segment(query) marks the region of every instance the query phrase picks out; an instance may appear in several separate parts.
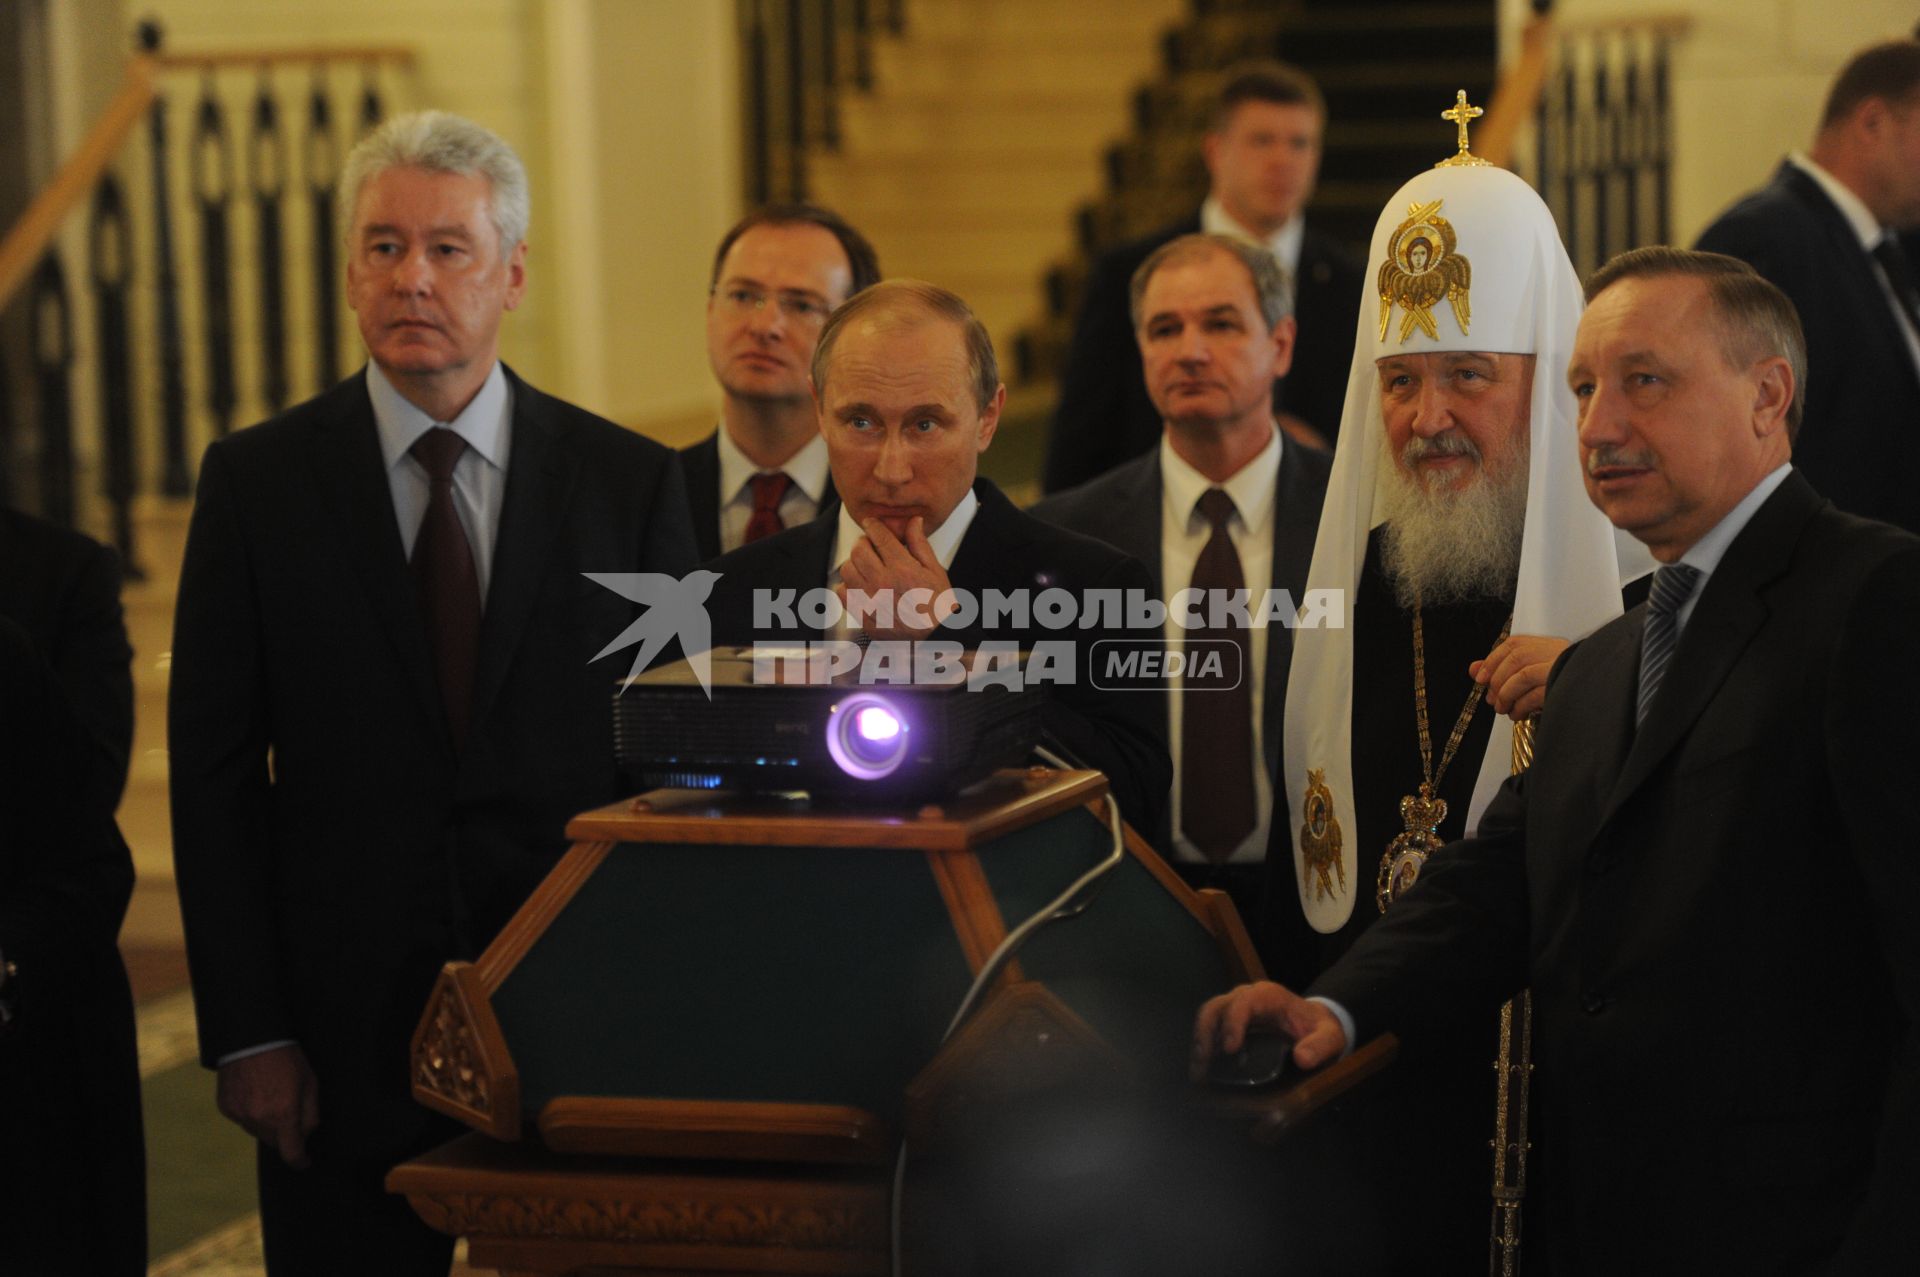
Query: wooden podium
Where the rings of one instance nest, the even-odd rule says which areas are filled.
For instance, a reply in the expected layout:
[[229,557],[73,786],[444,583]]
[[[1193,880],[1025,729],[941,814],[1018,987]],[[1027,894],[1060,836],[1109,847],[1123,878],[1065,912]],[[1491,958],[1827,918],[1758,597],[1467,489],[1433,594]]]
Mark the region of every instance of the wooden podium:
[[[1204,998],[1262,974],[1243,927],[1223,893],[1193,892],[1134,834],[1081,913],[1035,931],[951,1037],[942,1037],[967,988],[1007,933],[1112,853],[1101,774],[1037,769],[1003,772],[940,807],[824,809],[771,797],[670,790],[576,817],[572,848],[477,963],[448,963],[413,1039],[414,1095],[477,1132],[393,1170],[387,1181],[432,1227],[468,1238],[471,1263],[514,1273],[886,1273],[890,1169],[902,1137],[922,1154],[1011,1098],[1086,1078],[1170,1094],[1183,1082],[1190,1018]],[[1237,1100],[1223,1107],[1271,1130],[1378,1066],[1378,1047],[1280,1096]]]

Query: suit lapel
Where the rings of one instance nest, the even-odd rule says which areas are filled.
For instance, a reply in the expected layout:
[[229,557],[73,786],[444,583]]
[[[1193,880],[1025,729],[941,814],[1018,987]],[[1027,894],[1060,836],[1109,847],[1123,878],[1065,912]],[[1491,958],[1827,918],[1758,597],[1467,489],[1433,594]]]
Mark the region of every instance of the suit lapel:
[[[1636,735],[1607,806],[1609,816],[1667,759],[1717,694],[1727,676],[1771,614],[1762,596],[1765,587],[1784,573],[1806,522],[1820,500],[1796,472],[1765,502],[1733,542],[1710,578],[1684,631],[1654,703]],[[1633,671],[1625,681],[1629,702],[1637,696],[1637,642]]]
[[409,569],[363,373],[327,393],[340,399],[319,417],[313,431],[316,482],[326,494],[321,507],[332,514],[350,560],[366,591],[373,614],[388,637],[421,710],[444,737],[448,732],[414,581]]
[[990,481],[978,479],[973,487],[981,504],[961,541],[948,572],[950,583],[956,588],[979,592],[988,581],[1005,581],[1005,564],[1028,562],[1027,557],[1021,555],[1007,516],[1012,510],[1011,504]]
[[561,446],[543,396],[509,372],[513,393],[513,430],[506,486],[481,631],[473,717],[475,729],[481,725],[499,691],[539,594],[543,571],[561,524],[578,462]]
[[681,452],[681,463],[687,487],[698,552],[703,562],[716,557],[721,553],[719,521],[719,484],[718,437],[717,433]]

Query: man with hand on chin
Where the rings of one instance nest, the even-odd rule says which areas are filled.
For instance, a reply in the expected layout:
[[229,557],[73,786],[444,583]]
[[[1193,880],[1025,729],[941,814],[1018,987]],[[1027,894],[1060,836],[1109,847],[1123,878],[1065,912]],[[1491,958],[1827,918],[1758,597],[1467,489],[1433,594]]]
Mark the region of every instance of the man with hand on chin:
[[[990,481],[978,477],[978,458],[991,444],[1005,399],[990,339],[963,300],[946,290],[916,281],[889,281],[860,292],[832,314],[815,347],[811,384],[841,506],[810,522],[723,556],[711,565],[722,576],[707,604],[716,643],[844,638],[949,640],[971,647],[988,640],[1029,648],[1040,641],[1075,643],[1076,677],[1047,688],[1046,735],[1073,758],[1106,774],[1130,824],[1150,831],[1161,817],[1170,775],[1156,692],[1105,693],[1092,684],[1093,645],[1113,628],[1046,629],[1031,607],[1011,623],[990,625],[981,608],[961,615],[949,590],[971,594],[1064,590],[1084,602],[1090,591],[1151,591],[1147,572],[1137,561],[1096,541],[1047,526],[1016,509]],[[829,632],[755,623],[755,591],[805,591],[827,586],[857,607]]]

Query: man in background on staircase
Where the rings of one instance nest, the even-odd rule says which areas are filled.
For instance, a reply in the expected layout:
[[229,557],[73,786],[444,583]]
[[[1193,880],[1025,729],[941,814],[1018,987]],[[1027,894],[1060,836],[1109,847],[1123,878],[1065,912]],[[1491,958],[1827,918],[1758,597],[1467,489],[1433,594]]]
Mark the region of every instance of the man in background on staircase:
[[1281,427],[1300,441],[1330,448],[1339,426],[1362,286],[1361,264],[1342,247],[1307,227],[1303,210],[1315,186],[1326,119],[1325,101],[1311,77],[1285,64],[1260,61],[1227,70],[1202,149],[1211,180],[1209,196],[1194,216],[1102,255],[1089,273],[1048,442],[1042,485],[1050,493],[1072,487],[1152,449],[1161,437],[1161,417],[1144,387],[1142,363],[1129,314],[1129,285],[1134,273],[1154,250],[1179,236],[1199,232],[1230,235],[1267,248],[1287,272],[1297,336],[1291,372],[1274,385],[1273,404]]
[[1811,150],[1785,159],[1766,187],[1743,198],[1704,231],[1695,247],[1743,259],[1788,295],[1799,314],[1808,348],[1805,425],[1795,445],[1795,461],[1816,489],[1843,509],[1920,532],[1920,488],[1911,479],[1920,466],[1920,271],[1901,236],[1920,228],[1920,40],[1880,43],[1857,54],[1839,74],[1829,94]]
[[864,236],[833,211],[804,204],[771,205],[746,215],[725,234],[716,253],[705,320],[710,364],[724,395],[719,429],[681,453],[701,559],[712,559],[749,541],[810,521],[835,501],[826,445],[819,431],[807,375],[816,342],[832,309],[881,278],[876,254]]

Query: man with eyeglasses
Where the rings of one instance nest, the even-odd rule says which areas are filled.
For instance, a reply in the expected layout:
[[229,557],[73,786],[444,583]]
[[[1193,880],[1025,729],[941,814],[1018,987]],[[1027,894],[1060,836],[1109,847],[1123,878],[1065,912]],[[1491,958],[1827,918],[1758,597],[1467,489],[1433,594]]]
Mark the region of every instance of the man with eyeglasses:
[[710,364],[724,394],[720,425],[713,435],[681,452],[699,550],[704,560],[811,519],[835,502],[825,443],[819,433],[807,377],[814,349],[829,313],[848,297],[879,281],[877,254],[865,238],[835,212],[812,205],[782,203],[751,212],[727,231],[716,252],[707,308],[707,341]]

